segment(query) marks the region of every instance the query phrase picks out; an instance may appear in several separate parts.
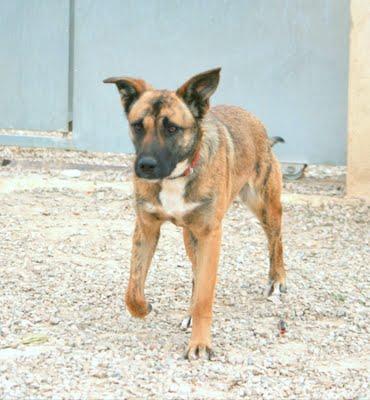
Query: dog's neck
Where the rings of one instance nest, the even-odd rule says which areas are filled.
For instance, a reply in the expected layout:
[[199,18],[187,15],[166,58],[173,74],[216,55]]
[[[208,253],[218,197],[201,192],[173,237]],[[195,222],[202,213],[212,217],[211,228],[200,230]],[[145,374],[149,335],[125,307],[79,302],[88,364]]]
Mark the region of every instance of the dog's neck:
[[200,157],[200,149],[199,147],[196,151],[194,156],[191,162],[182,175],[183,176],[187,176],[191,174],[199,161]]
[[[173,180],[190,176],[192,174],[200,159],[200,152],[201,154],[200,147],[195,151],[193,158],[192,156],[192,159],[183,172],[177,175],[166,178],[165,179]],[[185,161],[183,161],[178,164],[179,165]],[[175,169],[175,170],[179,167],[176,167]]]

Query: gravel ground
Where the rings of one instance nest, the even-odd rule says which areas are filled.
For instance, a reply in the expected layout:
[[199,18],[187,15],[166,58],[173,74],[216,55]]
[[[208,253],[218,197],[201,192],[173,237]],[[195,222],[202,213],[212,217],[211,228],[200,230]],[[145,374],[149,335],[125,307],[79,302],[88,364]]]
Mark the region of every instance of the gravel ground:
[[[181,230],[169,224],[165,224],[147,282],[147,297],[152,301],[154,310],[144,321],[132,319],[124,309],[123,294],[128,277],[131,237],[134,221],[129,173],[131,156],[0,147],[0,158],[13,161],[7,166],[0,167],[0,258],[0,399],[301,399],[368,399],[370,362],[369,293],[369,207],[363,201],[344,197],[345,167],[309,166],[303,179],[286,183],[283,197],[285,258],[288,271],[288,294],[279,301],[267,301],[262,294],[267,281],[268,261],[265,238],[259,224],[240,202],[235,202],[225,220],[213,326],[214,360],[189,362],[181,358],[191,332],[181,332],[179,325],[187,310],[191,287],[191,266],[181,245]],[[66,164],[106,165],[99,170],[64,170]],[[287,322],[287,332],[282,335],[277,326],[282,318]]]

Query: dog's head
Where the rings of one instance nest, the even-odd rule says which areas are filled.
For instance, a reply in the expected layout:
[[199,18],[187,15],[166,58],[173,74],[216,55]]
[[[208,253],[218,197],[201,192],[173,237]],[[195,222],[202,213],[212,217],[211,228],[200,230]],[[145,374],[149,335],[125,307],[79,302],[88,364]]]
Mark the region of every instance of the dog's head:
[[215,91],[218,85],[220,74],[220,67],[200,74],[191,78],[175,91],[155,90],[143,80],[125,77],[115,77],[106,79],[103,83],[113,83],[117,86],[130,127],[130,135],[136,151],[135,172],[139,178],[156,180],[169,177],[173,178],[182,174],[189,166],[198,148],[201,138],[200,122],[209,108],[209,98]]

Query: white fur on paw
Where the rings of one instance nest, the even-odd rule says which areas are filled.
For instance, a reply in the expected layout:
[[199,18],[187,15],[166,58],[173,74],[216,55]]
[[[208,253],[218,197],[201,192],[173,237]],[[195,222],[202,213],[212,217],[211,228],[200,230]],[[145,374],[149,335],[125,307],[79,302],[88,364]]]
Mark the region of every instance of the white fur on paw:
[[192,320],[191,316],[187,316],[182,320],[181,325],[181,329],[186,331],[188,328],[192,327]]
[[277,282],[273,282],[268,284],[266,289],[265,294],[267,298],[267,300],[272,302],[276,304],[281,302],[281,297],[280,284]]

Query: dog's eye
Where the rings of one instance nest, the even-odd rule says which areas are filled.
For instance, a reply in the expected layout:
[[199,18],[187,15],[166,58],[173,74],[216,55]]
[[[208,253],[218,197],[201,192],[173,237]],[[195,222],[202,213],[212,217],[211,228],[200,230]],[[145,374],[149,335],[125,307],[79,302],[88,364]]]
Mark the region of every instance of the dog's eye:
[[178,127],[174,125],[171,125],[166,128],[168,130],[166,131],[172,134],[176,133],[179,129]]
[[131,125],[132,127],[132,128],[136,134],[142,134],[144,130],[144,128],[142,122],[137,122],[139,123],[135,123]]
[[164,129],[166,133],[171,135],[177,133],[182,129],[178,127],[178,126],[170,122],[166,116],[163,121],[163,123]]

